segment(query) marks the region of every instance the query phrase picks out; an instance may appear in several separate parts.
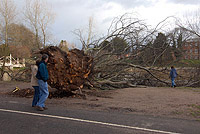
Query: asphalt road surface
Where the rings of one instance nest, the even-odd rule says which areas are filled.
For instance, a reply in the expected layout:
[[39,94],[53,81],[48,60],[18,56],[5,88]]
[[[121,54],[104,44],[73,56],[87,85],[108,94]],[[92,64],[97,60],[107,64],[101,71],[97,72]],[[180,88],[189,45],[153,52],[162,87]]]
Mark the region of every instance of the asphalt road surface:
[[29,103],[23,101],[23,99],[11,97],[0,96],[0,134],[63,134],[155,134],[171,134],[175,133],[194,134],[200,134],[200,122],[198,121],[179,119],[148,116],[141,115],[127,114],[118,113],[100,112],[72,109],[65,107],[58,106],[52,105],[48,105],[49,110],[43,111],[38,111],[31,107]]

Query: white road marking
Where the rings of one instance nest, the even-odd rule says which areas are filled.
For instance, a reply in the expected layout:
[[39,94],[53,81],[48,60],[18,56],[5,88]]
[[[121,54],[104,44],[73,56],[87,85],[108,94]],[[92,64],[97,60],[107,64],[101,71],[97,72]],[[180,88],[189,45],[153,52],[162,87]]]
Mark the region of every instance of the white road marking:
[[7,102],[15,104],[19,103],[20,102],[14,101],[9,101]]
[[66,117],[60,116],[56,116],[52,115],[42,114],[27,112],[20,111],[10,110],[4,109],[0,109],[0,111],[5,112],[15,113],[29,115],[44,117],[54,118],[68,120],[82,122],[96,124],[104,125],[109,126],[117,127],[126,128],[138,130],[152,132],[167,134],[181,134],[179,133],[170,132],[164,131],[151,129],[136,127],[123,125],[108,123],[96,121],[87,120],[75,118]]

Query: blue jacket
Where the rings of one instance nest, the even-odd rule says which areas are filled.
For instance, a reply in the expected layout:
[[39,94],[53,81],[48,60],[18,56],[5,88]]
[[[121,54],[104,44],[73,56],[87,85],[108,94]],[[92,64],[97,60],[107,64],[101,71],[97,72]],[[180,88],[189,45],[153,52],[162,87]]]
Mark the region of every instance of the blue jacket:
[[42,80],[45,82],[49,79],[47,67],[46,68],[46,63],[43,61],[42,60],[39,64],[38,69],[38,73],[37,71],[36,77],[37,79]]
[[172,68],[170,72],[170,77],[172,78],[176,78],[178,74],[177,73],[175,68]]

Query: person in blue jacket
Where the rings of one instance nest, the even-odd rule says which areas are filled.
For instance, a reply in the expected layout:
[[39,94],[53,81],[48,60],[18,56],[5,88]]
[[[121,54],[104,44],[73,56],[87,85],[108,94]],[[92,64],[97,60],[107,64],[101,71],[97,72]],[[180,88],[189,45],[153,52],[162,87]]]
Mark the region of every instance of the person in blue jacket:
[[175,68],[173,67],[175,66],[171,66],[170,76],[171,80],[171,85],[172,87],[176,87],[175,80],[175,79],[177,76],[178,75]]
[[38,78],[38,82],[40,93],[40,95],[39,100],[36,105],[36,109],[40,111],[43,111],[47,109],[48,108],[44,106],[46,105],[44,104],[46,100],[47,99],[49,94],[47,81],[49,78],[47,67],[48,56],[47,54],[43,54],[42,57],[42,59],[38,66],[38,71],[36,75],[37,80]]

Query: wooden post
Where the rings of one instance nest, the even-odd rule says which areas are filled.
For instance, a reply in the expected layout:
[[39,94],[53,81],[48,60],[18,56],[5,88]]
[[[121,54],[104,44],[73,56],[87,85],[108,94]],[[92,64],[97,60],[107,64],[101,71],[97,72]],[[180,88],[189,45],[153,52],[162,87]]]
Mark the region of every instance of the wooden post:
[[10,53],[10,62],[9,66],[11,70],[13,70],[12,57]]
[[23,64],[22,62],[24,68],[25,66],[25,58],[23,58]]

